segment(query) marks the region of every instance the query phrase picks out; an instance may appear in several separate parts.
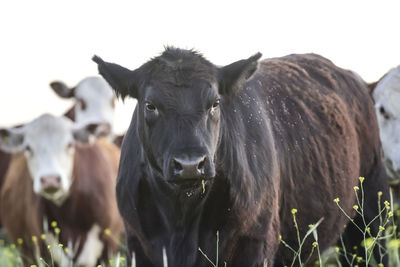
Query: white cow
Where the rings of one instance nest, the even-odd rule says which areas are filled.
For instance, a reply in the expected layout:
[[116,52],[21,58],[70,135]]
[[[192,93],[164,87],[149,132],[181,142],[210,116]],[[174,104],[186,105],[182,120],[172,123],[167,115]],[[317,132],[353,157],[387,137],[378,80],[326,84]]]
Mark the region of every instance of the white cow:
[[111,134],[113,130],[113,122],[115,103],[115,97],[109,85],[103,78],[96,76],[92,77],[88,77],[79,82],[77,86],[70,88],[64,83],[60,81],[55,81],[49,84],[50,86],[59,97],[66,98],[75,98],[75,105],[66,114],[66,116],[75,121],[78,127],[82,127],[90,125],[96,126],[100,134],[106,136]]
[[388,175],[392,185],[396,185],[400,183],[400,66],[392,69],[377,82],[369,85],[372,90],[372,94],[375,104],[376,112],[379,125],[381,141],[384,154],[384,159]]
[[76,141],[85,142],[89,142],[91,132],[86,128],[77,127],[71,120],[65,117],[56,117],[46,114],[19,128],[6,128],[0,129],[0,149],[7,152],[14,154],[18,152],[24,152],[29,171],[33,182],[33,188],[34,192],[53,202],[57,205],[61,205],[64,201],[68,193],[71,183],[75,145]]

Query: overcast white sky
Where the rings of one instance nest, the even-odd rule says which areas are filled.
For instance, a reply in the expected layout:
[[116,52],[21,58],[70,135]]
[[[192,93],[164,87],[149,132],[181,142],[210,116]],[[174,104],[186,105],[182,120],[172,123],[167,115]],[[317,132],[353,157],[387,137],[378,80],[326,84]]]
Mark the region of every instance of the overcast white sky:
[[[313,52],[325,56],[341,67],[356,71],[367,81],[375,81],[391,68],[400,64],[400,1],[357,1],[345,0],[325,1],[321,0],[309,1],[253,1],[249,0],[233,1],[202,0],[126,1],[110,1],[90,0],[68,1],[15,0],[0,2],[0,126],[9,126],[19,123],[29,121],[45,112],[61,115],[72,103],[58,98],[48,87],[48,83],[55,79],[62,80],[72,86],[87,76],[97,74],[96,65],[89,59],[96,53],[108,61],[112,61],[133,69],[162,52],[164,45],[172,45],[184,48],[196,48],[215,64],[224,65],[249,56],[260,50],[265,58],[282,56],[287,54]],[[119,104],[116,114],[116,130],[121,132],[128,127],[134,105],[134,101],[126,101],[125,105]]]

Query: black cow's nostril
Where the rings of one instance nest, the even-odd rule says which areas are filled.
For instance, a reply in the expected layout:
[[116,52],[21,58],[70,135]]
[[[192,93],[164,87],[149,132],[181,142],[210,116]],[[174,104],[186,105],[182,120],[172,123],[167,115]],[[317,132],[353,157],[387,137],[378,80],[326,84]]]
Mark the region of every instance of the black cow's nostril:
[[183,168],[181,164],[182,163],[180,163],[175,159],[173,159],[172,164],[173,169],[175,174],[177,174],[183,170]]
[[207,157],[204,156],[200,157],[191,157],[173,158],[171,165],[174,176],[175,175],[182,178],[188,178],[188,179],[201,177],[205,172],[206,158]]
[[204,174],[204,168],[205,170],[204,166],[205,168],[206,157],[204,157],[200,162],[197,167],[197,168],[201,174]]

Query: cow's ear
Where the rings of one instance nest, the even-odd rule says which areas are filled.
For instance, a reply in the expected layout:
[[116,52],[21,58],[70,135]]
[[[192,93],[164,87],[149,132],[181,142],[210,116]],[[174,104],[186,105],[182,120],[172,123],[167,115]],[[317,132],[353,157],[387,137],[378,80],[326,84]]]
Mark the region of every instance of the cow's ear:
[[369,91],[370,95],[372,95],[379,81],[378,81],[371,83],[367,84]]
[[106,62],[96,55],[91,59],[98,64],[98,68],[99,72],[103,77],[110,85],[114,90],[117,96],[123,99],[128,95],[134,98],[138,98],[137,91],[138,91],[135,76],[135,71],[132,71],[117,64]]
[[2,150],[9,153],[15,153],[19,152],[23,150],[24,138],[24,133],[23,133],[21,128],[0,128],[0,150]]
[[60,81],[54,81],[50,83],[50,86],[56,94],[62,98],[70,98],[74,97],[75,93],[75,88],[70,88],[64,83]]
[[219,93],[223,95],[234,95],[241,87],[242,83],[249,79],[253,74],[257,70],[258,62],[262,55],[260,52],[246,59],[237,61],[229,65],[219,68],[218,78],[219,80]]

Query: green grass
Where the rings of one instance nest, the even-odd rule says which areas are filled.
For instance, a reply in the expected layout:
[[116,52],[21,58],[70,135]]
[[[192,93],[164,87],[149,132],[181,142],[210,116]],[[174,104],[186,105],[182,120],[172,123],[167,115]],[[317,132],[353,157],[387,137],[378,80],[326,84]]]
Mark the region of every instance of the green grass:
[[[360,245],[363,249],[362,255],[357,255],[350,251],[345,251],[342,238],[342,245],[333,247],[321,254],[318,242],[318,227],[323,221],[322,219],[314,224],[309,225],[309,229],[304,236],[300,236],[297,223],[297,216],[301,216],[301,212],[296,209],[291,210],[293,221],[293,226],[297,231],[296,241],[298,249],[294,249],[280,237],[281,244],[293,253],[290,266],[298,265],[303,266],[318,266],[329,267],[340,266],[339,256],[343,256],[350,265],[355,267],[362,266],[373,266],[379,267],[383,266],[380,262],[376,262],[372,255],[373,248],[378,247],[381,258],[387,255],[388,261],[388,267],[400,267],[400,241],[399,237],[400,215],[400,210],[399,203],[389,203],[386,200],[381,208],[380,204],[375,218],[370,221],[366,221],[363,211],[364,209],[364,195],[363,186],[364,178],[360,176],[360,187],[354,187],[354,192],[357,197],[357,203],[352,207],[363,219],[363,227],[356,225],[356,227],[363,236],[363,241]],[[22,256],[20,250],[24,240],[18,239],[17,243],[13,244],[4,239],[0,239],[0,267],[23,267]],[[101,266],[120,267],[128,267],[126,249],[122,243],[120,252],[112,257],[108,262],[102,262]],[[67,246],[60,244],[48,248],[52,256],[58,253],[70,253]],[[209,267],[216,267],[223,263],[218,263],[218,259],[210,259],[199,247],[198,249],[200,254],[210,263]],[[376,236],[371,235],[369,228],[373,221],[379,221],[380,225],[380,230]],[[301,253],[304,248],[304,244],[307,239],[312,239],[311,253],[305,257]],[[54,261],[46,262],[37,254],[37,267],[54,267]],[[354,223],[347,213],[342,209],[339,198],[335,198],[333,201],[337,206],[337,208],[349,218],[350,223]],[[55,221],[50,224],[52,230],[56,235],[57,241],[60,230]],[[45,234],[40,237],[32,237],[32,242],[35,243],[40,239],[46,239]],[[215,255],[218,255],[219,237],[218,231],[216,237],[217,250]],[[313,263],[309,261],[313,255],[317,257],[317,261]],[[164,252],[164,267],[168,267],[167,264],[165,249]],[[381,247],[377,240],[385,242],[386,247]],[[109,235],[113,235],[106,229],[103,234]],[[379,204],[380,202],[381,192],[377,192]],[[69,262],[68,266],[74,267],[72,262]],[[130,266],[135,267],[134,260]],[[360,191],[360,198],[357,196]],[[224,267],[228,264],[224,262]]]

